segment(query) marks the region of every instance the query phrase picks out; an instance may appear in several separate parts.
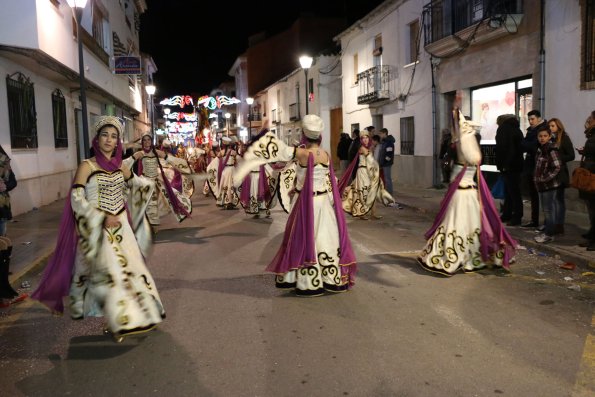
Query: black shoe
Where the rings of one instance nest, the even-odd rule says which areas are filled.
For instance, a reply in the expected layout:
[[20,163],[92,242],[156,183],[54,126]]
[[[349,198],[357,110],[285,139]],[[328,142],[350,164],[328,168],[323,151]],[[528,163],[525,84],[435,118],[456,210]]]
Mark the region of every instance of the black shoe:
[[511,221],[507,222],[507,226],[517,226],[521,225],[521,221],[519,220],[509,220]]
[[582,234],[581,237],[587,240],[595,240],[595,234],[593,234],[589,232]]
[[594,243],[591,241],[587,241],[585,242],[579,243],[578,246],[584,248],[588,247],[592,244]]
[[528,222],[528,223],[521,225],[521,227],[526,228],[537,228],[538,226],[538,224],[534,222]]
[[587,247],[586,250],[589,251],[595,251],[595,242],[591,242]]

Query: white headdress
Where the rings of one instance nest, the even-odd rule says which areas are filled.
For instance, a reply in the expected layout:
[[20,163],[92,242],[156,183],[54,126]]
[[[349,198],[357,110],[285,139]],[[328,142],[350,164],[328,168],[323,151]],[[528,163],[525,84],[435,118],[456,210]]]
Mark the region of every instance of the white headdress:
[[99,116],[96,123],[95,124],[94,128],[96,133],[97,133],[101,130],[100,129],[107,125],[110,125],[116,128],[120,136],[122,136],[123,129],[123,125],[119,118],[114,116]]
[[303,117],[302,126],[303,133],[307,138],[314,139],[319,139],[324,128],[324,123],[322,119],[316,115],[310,114]]
[[480,148],[475,135],[477,130],[481,127],[481,124],[470,120],[466,120],[460,109],[458,113],[459,118],[458,122],[459,142],[459,151],[458,156],[461,157],[459,160],[471,165],[479,165],[482,157]]

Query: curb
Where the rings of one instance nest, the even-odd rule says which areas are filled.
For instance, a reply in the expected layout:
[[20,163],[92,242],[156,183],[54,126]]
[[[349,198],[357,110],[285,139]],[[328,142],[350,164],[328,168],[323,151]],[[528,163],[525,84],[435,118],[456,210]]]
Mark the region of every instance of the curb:
[[48,249],[40,255],[35,259],[25,266],[19,271],[9,276],[9,281],[11,284],[20,285],[19,281],[24,278],[30,273],[36,269],[41,265],[48,260],[50,256],[54,253],[54,247]]
[[[552,257],[558,255],[560,259],[566,262],[570,262],[583,269],[592,271],[595,267],[595,263],[592,259],[577,254],[570,249],[550,246],[546,244],[541,244],[531,240],[513,236],[519,244],[537,251],[536,254],[542,253]],[[584,250],[586,248],[579,248],[580,250]]]

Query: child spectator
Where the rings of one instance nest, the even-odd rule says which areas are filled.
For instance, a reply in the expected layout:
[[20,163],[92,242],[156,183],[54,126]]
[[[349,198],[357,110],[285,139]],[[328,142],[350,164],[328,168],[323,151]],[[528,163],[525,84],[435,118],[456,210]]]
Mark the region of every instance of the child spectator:
[[556,212],[557,203],[555,199],[557,191],[561,185],[561,177],[560,172],[562,167],[562,163],[558,149],[555,144],[551,142],[552,134],[547,124],[538,129],[537,136],[539,147],[536,154],[536,161],[534,173],[534,181],[536,189],[538,192],[544,218],[545,229],[544,233],[540,234],[534,238],[537,243],[546,243],[554,240],[553,236],[556,232],[554,215]]

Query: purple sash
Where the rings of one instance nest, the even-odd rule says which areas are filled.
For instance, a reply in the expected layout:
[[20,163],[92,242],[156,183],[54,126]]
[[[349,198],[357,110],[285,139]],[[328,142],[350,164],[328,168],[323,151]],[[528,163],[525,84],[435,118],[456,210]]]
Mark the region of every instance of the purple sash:
[[309,154],[308,165],[303,188],[299,195],[287,221],[282,244],[272,261],[265,270],[278,274],[284,274],[291,270],[310,266],[317,263],[317,257],[315,248],[314,229],[313,200],[313,155]]

